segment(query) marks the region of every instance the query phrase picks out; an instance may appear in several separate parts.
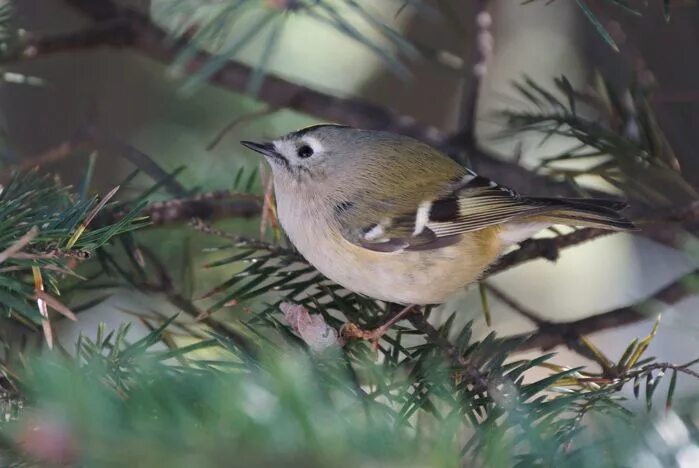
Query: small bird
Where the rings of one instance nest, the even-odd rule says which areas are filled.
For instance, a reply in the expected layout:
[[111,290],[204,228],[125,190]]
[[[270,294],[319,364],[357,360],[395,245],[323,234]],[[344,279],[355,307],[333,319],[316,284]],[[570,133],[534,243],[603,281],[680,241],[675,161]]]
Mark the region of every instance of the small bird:
[[376,299],[409,305],[439,304],[475,280],[509,247],[554,224],[624,230],[634,229],[633,224],[619,213],[625,203],[600,199],[540,198],[522,196],[458,164],[435,148],[407,136],[323,123],[305,128],[266,143],[240,142],[246,147],[264,155],[272,168],[279,220],[291,241],[305,258],[323,274],[347,289]]

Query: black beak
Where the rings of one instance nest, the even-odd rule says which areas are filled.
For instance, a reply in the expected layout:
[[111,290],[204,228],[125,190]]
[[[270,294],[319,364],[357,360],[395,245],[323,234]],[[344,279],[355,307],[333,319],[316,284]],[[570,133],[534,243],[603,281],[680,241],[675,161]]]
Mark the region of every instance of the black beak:
[[248,148],[265,156],[275,158],[281,157],[275,149],[274,144],[270,143],[259,143],[248,141],[241,141],[240,143],[244,146]]
[[241,144],[250,149],[263,155],[267,158],[270,163],[274,163],[282,166],[289,170],[290,167],[289,162],[286,158],[276,151],[275,147],[273,143],[259,143],[248,141],[241,141]]

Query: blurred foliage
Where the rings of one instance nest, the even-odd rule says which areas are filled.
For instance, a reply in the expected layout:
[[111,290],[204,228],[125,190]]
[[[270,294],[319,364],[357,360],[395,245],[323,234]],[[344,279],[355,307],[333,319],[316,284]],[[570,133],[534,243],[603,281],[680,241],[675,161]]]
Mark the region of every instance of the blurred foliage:
[[[438,18],[459,35],[469,34],[467,26],[462,25],[454,13],[454,6],[445,1],[431,2],[421,0],[395,1],[395,13],[392,17],[379,14],[375,3],[359,0],[220,0],[203,2],[190,0],[154,0],[151,5],[151,13],[157,22],[164,23],[174,37],[186,40],[184,48],[172,65],[171,70],[178,75],[182,74],[198,61],[198,51],[205,50],[213,54],[203,65],[195,64],[195,71],[186,81],[183,88],[184,92],[191,92],[209,79],[230,60],[238,58],[240,52],[262,36],[263,45],[254,64],[254,71],[248,83],[248,91],[254,95],[259,91],[265,74],[279,43],[283,38],[285,24],[294,16],[304,16],[326,25],[364,46],[377,56],[389,70],[404,78],[410,78],[408,62],[417,58],[430,60],[436,65],[454,71],[462,71],[463,65],[457,51],[442,50],[430,44],[406,38],[393,23],[397,23],[397,17],[407,9],[422,17],[434,19]],[[586,0],[575,0],[578,7],[605,41],[615,50],[619,47]],[[639,6],[625,0],[606,0],[611,7],[619,7],[632,15],[642,15]],[[663,0],[663,13],[669,22],[672,5],[670,0]],[[525,0],[524,3],[532,3],[538,0]]]
[[1,188],[0,197],[0,304],[6,316],[14,318],[28,325],[41,323],[47,318],[46,305],[65,315],[70,315],[54,296],[60,295],[60,285],[62,278],[74,276],[73,267],[104,247],[115,237],[144,225],[146,221],[137,217],[143,203],[138,203],[117,220],[100,223],[99,216],[103,209],[113,209],[115,205],[110,198],[116,193],[116,189],[103,198],[87,195],[86,190],[76,194],[51,177],[31,171],[22,173],[14,173],[7,185]]
[[18,35],[18,31],[15,23],[14,6],[11,0],[0,0],[0,56],[4,55],[10,51],[17,41]]
[[[56,298],[63,291],[93,290],[108,294],[115,287],[162,298],[183,313],[173,318],[150,304],[128,312],[153,331],[132,340],[127,324],[113,331],[100,327],[94,340],[82,336],[75,347],[40,355],[11,340],[3,343],[0,382],[5,419],[0,424],[3,465],[172,466],[446,466],[597,467],[636,466],[640,458],[678,467],[697,454],[696,405],[674,399],[679,374],[697,378],[696,360],[680,364],[665,363],[645,354],[658,326],[612,360],[583,336],[570,339],[597,363],[599,370],[562,366],[551,353],[524,360],[515,355],[522,340],[496,337],[495,332],[476,340],[471,323],[456,326],[456,312],[438,325],[431,324],[429,306],[394,327],[374,343],[347,340],[347,325],[369,329],[384,323],[397,307],[353,294],[323,277],[285,240],[277,222],[269,182],[258,171],[238,170],[224,196],[252,198],[263,203],[259,238],[224,232],[199,219],[192,220],[196,229],[221,240],[208,243],[209,271],[225,267],[230,277],[197,298],[193,281],[200,273],[192,244],[182,245],[178,258],[164,257],[143,242],[141,211],[166,216],[147,203],[156,196],[168,217],[192,198],[206,214],[220,199],[197,199],[202,190],[185,188],[178,179],[183,167],[168,172],[149,156],[127,144],[109,140],[107,145],[138,167],[125,183],[141,172],[151,178],[146,189],[121,202],[89,195],[93,157],[76,191],[35,172],[15,174],[0,195],[0,306],[9,316],[29,324],[46,324],[49,307],[65,315],[87,309],[105,296],[70,309]],[[555,81],[560,97],[528,79],[517,88],[534,110],[507,112],[512,131],[534,131],[577,138],[581,145],[544,161],[542,169],[575,183],[580,176],[594,174],[651,205],[668,201],[651,190],[672,181],[693,198],[696,194],[682,182],[676,159],[655,122],[642,88],[618,97],[603,86],[595,96],[575,91],[564,78]],[[262,34],[268,34],[248,87],[255,94],[289,17],[301,14],[328,25],[370,49],[397,73],[406,73],[403,59],[427,51],[427,46],[412,44],[373,13],[369,3],[350,0],[324,1],[153,1],[155,15],[169,18],[173,37],[187,43],[172,69],[189,69],[201,48],[213,53],[185,85],[192,90]],[[619,393],[629,385],[650,412],[633,414]],[[591,168],[573,171],[559,167],[562,162],[591,158]],[[402,2],[419,11],[432,8],[425,1]],[[75,265],[89,255],[97,259],[84,266],[76,276]],[[367,28],[382,37],[382,44],[366,39]],[[164,243],[157,232],[150,240],[151,245]],[[283,311],[290,301],[295,308],[295,316]],[[238,321],[224,312],[239,311]],[[172,215],[172,223],[190,220]],[[347,20],[348,11],[362,26]],[[584,1],[579,3],[594,23]],[[653,409],[665,405],[664,416]]]
[[[520,108],[502,111],[508,127],[503,136],[511,136],[523,132],[538,132],[543,134],[542,143],[553,136],[563,136],[579,142],[571,149],[556,155],[541,158],[540,170],[568,181],[585,194],[577,179],[595,175],[622,192],[633,201],[648,206],[666,206],[676,202],[696,199],[698,195],[692,186],[683,179],[678,160],[660,127],[648,101],[650,89],[637,84],[624,93],[615,92],[606,82],[600,79],[597,88],[591,92],[576,91],[564,76],[554,80],[554,90],[550,90],[528,78],[516,83],[516,88],[525,105]],[[583,162],[585,166],[565,167],[569,162]]]
[[[586,18],[604,40],[614,51],[619,52],[619,48],[614,39],[602,22],[591,6],[596,4],[592,1],[591,5],[587,0],[575,0],[577,5]],[[612,7],[617,7],[630,14],[640,17],[643,13],[641,8],[649,8],[649,2],[635,2],[632,0],[603,0]],[[670,22],[673,5],[671,0],[662,0],[662,13],[666,21]],[[525,0],[525,3],[532,3],[541,0]],[[545,0],[549,3],[556,0]]]
[[[214,333],[185,347],[161,350],[155,348],[175,316],[148,335],[131,343],[127,325],[108,333],[102,326],[95,340],[80,338],[72,357],[59,355],[30,357],[3,367],[5,393],[21,400],[21,410],[8,413],[0,428],[5,466],[43,465],[133,466],[331,466],[517,466],[624,467],[641,455],[677,461],[698,435],[691,422],[696,407],[685,402],[677,411],[690,411],[685,422],[674,412],[653,415],[657,425],[637,424],[648,417],[623,410],[612,389],[593,384],[566,386],[566,382],[580,373],[577,369],[557,370],[541,380],[525,383],[524,372],[550,362],[550,354],[531,361],[517,361],[502,365],[508,351],[493,337],[475,343],[461,333],[458,343],[471,363],[480,354],[482,378],[446,363],[435,345],[410,346],[401,364],[389,359],[376,362],[362,345],[345,354],[336,346],[319,353],[309,353],[292,338],[274,346],[249,334],[233,339]],[[589,416],[599,429],[584,432]]]
[[[150,11],[156,20],[165,21],[174,36],[188,39],[186,45],[170,68],[176,73],[180,73],[196,60],[199,49],[212,52],[211,58],[186,81],[183,91],[190,92],[205,82],[221,68],[228,60],[235,59],[241,50],[247,47],[259,36],[263,36],[264,45],[255,63],[255,68],[248,85],[248,91],[255,95],[261,87],[266,70],[278,44],[282,40],[284,28],[290,17],[302,15],[327,25],[366,47],[374,53],[395,73],[406,78],[410,74],[399,56],[414,57],[418,54],[417,48],[405,39],[398,31],[381,20],[369,3],[352,0],[332,1],[328,0],[292,1],[228,0],[203,3],[189,0],[155,1]],[[382,40],[378,42],[368,31],[378,35]],[[348,15],[352,15],[356,21],[347,20]]]
[[[189,318],[166,318],[155,309],[131,312],[154,331],[132,342],[126,325],[109,333],[102,326],[93,340],[82,336],[71,356],[53,353],[40,356],[6,341],[0,370],[7,422],[2,429],[5,456],[19,467],[24,463],[150,466],[156,460],[175,466],[294,464],[306,466],[357,465],[459,466],[463,459],[481,466],[591,466],[613,466],[634,455],[626,438],[611,439],[605,432],[585,430],[589,416],[600,417],[617,432],[626,435],[635,420],[618,393],[626,385],[633,385],[638,397],[644,395],[649,410],[660,397],[671,408],[678,372],[695,376],[692,362],[680,365],[659,362],[644,354],[655,333],[633,342],[618,360],[608,359],[591,342],[583,342],[599,361],[601,372],[556,365],[552,353],[520,361],[513,354],[521,340],[500,339],[493,332],[482,340],[474,340],[471,323],[455,328],[456,313],[436,329],[421,315],[409,319],[410,325],[397,326],[374,345],[361,341],[330,340],[318,349],[308,332],[280,312],[282,299],[303,305],[304,313],[336,328],[347,322],[370,328],[382,322],[395,308],[348,292],[323,278],[290,246],[223,233],[200,222],[197,229],[224,238],[215,252],[231,252],[208,267],[237,266],[239,272],[207,294],[213,305],[201,311],[187,295],[175,287],[165,262],[134,244],[129,231],[139,223],[107,224],[92,231],[78,228],[93,213],[115,207],[69,193],[50,179],[33,173],[17,177],[4,189],[10,200],[25,200],[22,221],[15,215],[6,219],[1,232],[13,232],[11,246],[40,218],[43,229],[17,252],[34,252],[41,245],[94,250],[108,242],[107,232],[119,233],[124,253],[98,249],[99,269],[138,291],[162,293]],[[232,323],[217,313],[221,308],[240,307],[271,298],[274,302]],[[52,272],[43,253],[25,258],[8,255],[24,269],[35,267]],[[658,384],[666,373],[672,377],[667,393],[657,397]],[[235,185],[243,189],[252,185],[241,171]],[[550,375],[532,380],[533,369],[548,369]],[[164,186],[161,181],[137,200]],[[271,218],[272,239],[278,227]],[[67,217],[65,204],[74,211]],[[67,272],[58,270],[56,281]]]

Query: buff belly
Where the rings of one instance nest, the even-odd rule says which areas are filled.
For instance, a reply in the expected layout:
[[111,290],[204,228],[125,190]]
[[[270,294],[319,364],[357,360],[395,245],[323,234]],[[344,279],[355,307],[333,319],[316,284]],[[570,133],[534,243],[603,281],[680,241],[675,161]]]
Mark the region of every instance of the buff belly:
[[354,245],[339,236],[329,236],[320,241],[313,242],[297,239],[296,246],[308,261],[326,276],[349,290],[377,299],[406,304],[435,304],[444,302],[455,293],[477,279],[501,252],[502,247],[494,228],[465,234],[460,242],[454,245],[438,249],[421,251],[404,251],[387,253],[371,251]]

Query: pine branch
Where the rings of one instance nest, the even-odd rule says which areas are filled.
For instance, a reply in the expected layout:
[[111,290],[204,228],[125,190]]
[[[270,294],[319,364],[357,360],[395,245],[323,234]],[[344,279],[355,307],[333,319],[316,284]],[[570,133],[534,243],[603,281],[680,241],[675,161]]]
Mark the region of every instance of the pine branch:
[[72,271],[76,264],[86,259],[94,252],[98,252],[115,237],[141,227],[145,224],[138,214],[144,203],[135,203],[131,210],[123,215],[121,219],[101,224],[93,221],[111,206],[110,202],[119,187],[113,189],[102,197],[94,197],[73,193],[48,176],[41,176],[35,171],[14,174],[0,192],[0,259],[3,267],[0,276],[0,306],[6,314],[28,325],[42,323],[49,345],[52,337],[49,324],[48,307],[71,318],[73,314],[54,297],[60,294],[59,283],[67,276],[77,277]]

